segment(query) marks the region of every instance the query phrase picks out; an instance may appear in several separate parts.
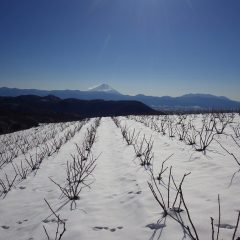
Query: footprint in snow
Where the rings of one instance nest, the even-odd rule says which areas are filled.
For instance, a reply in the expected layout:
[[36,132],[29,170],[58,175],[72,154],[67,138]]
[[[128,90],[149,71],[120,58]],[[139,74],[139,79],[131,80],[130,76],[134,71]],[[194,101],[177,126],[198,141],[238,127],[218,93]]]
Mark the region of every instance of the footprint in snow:
[[[58,221],[58,220],[54,218],[52,219],[46,219],[42,221],[45,223],[57,223]],[[68,221],[66,220],[68,219],[62,219],[61,223],[64,222]]]
[[190,160],[192,161],[196,161],[201,159],[201,158],[197,156],[198,157],[194,157]]
[[165,142],[164,145],[165,146],[167,147],[171,145]]
[[96,226],[92,228],[92,229],[96,231],[103,230],[109,230],[110,232],[114,232],[118,229],[119,230],[123,229],[123,226],[119,226],[115,228],[104,227],[100,226]]
[[[228,224],[221,224],[220,223],[219,228],[231,229],[235,229],[235,226]],[[215,224],[216,227],[218,227],[218,224]]]
[[135,192],[131,191],[127,193],[130,194],[141,194],[142,192],[143,191],[138,191],[134,193]]
[[22,222],[27,222],[29,220],[27,219],[23,219],[25,220],[20,220],[15,223],[20,224],[24,223]]
[[11,227],[9,226],[4,225],[0,227],[4,228],[2,229],[9,229]]
[[150,228],[152,230],[156,230],[161,229],[167,226],[164,224],[156,223],[152,223],[147,225],[144,227]]
[[112,199],[118,196],[118,194],[112,194],[107,196],[106,197],[106,198],[111,199]]
[[94,229],[92,230],[101,230],[105,228],[100,226],[96,226],[92,228]]

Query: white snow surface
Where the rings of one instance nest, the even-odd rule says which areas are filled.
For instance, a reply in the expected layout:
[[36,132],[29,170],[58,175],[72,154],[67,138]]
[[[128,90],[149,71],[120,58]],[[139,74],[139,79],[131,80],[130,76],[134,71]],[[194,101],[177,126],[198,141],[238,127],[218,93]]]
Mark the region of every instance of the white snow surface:
[[109,85],[104,83],[96,86],[94,86],[88,89],[88,91],[104,92],[119,94],[120,93]]
[[[162,210],[155,200],[148,186],[148,182],[151,178],[148,171],[139,165],[133,146],[128,146],[122,136],[120,129],[116,127],[111,118],[102,118],[97,131],[96,140],[91,150],[95,157],[99,155],[93,175],[94,180],[90,188],[85,188],[80,194],[76,209],[70,211],[70,203],[66,204],[66,198],[60,198],[61,193],[59,189],[49,178],[53,179],[61,185],[66,181],[66,163],[71,160],[71,154],[76,153],[75,143],[82,144],[87,128],[91,125],[92,121],[85,124],[79,132],[56,153],[49,157],[44,159],[38,171],[28,175],[26,179],[17,183],[5,197],[0,199],[0,240],[42,240],[47,238],[44,232],[43,224],[51,236],[54,236],[56,229],[56,222],[44,200],[45,198],[54,210],[61,209],[57,212],[66,222],[66,231],[61,239],[81,240],[154,240],[158,239],[167,240],[190,239],[179,224],[170,218],[162,219]],[[220,228],[220,239],[232,239],[233,229],[236,223],[237,214],[240,209],[240,180],[239,167],[231,156],[224,151],[217,142],[213,141],[209,150],[205,155],[175,138],[164,136],[136,121],[120,117],[121,124],[126,125],[129,131],[137,130],[148,139],[152,137],[154,144],[153,148],[154,156],[154,173],[157,174],[163,161],[172,154],[174,155],[166,162],[166,166],[172,166],[172,172],[178,184],[184,173],[192,172],[184,181],[183,190],[185,199],[201,240],[211,239],[211,230],[210,217],[214,218],[216,224],[218,217],[218,205],[217,198],[220,193],[221,205],[221,221],[223,228]],[[239,150],[228,135],[223,134],[216,137],[219,142],[240,158]],[[3,178],[6,172],[10,177],[13,173],[8,165],[0,170],[0,178]],[[181,214],[183,220],[187,221],[186,211]],[[22,131],[28,134],[37,130],[33,129]],[[229,125],[224,132],[231,133]],[[240,121],[239,117],[235,117],[236,125]],[[201,123],[200,117],[196,121],[196,125]],[[48,123],[40,129],[48,128]],[[20,161],[20,155],[14,161]],[[239,230],[235,236],[240,237]]]

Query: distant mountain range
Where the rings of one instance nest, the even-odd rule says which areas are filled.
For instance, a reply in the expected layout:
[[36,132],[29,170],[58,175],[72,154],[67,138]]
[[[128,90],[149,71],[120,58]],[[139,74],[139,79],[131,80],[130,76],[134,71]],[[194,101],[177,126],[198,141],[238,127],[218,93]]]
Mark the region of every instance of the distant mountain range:
[[40,123],[57,122],[80,120],[84,118],[96,117],[113,116],[138,115],[146,115],[158,114],[162,113],[152,109],[141,102],[133,101],[116,101],[94,100],[65,99],[61,99],[55,96],[50,96],[42,97],[34,95],[24,95],[16,97],[0,97],[0,134],[19,130],[31,127],[36,126]]
[[178,97],[174,97],[166,96],[160,97],[148,96],[141,94],[134,96],[125,95],[120,93],[116,90],[110,86],[106,84],[102,84],[92,88],[87,91],[73,90],[46,90],[28,89],[8,88],[4,87],[0,88],[0,96],[9,96],[32,95],[45,96],[49,95],[53,95],[62,99],[73,98],[85,100],[101,99],[104,100],[128,100],[139,101],[153,108],[160,110],[203,110],[216,109],[227,110],[240,109],[240,102],[231,100],[225,97],[220,97],[208,94],[189,94]]

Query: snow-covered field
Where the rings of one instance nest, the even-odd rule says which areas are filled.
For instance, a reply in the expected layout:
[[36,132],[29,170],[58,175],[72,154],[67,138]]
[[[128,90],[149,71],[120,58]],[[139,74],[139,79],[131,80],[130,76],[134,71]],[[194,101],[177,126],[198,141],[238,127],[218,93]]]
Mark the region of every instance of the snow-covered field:
[[[59,124],[46,124],[27,130],[0,136],[0,197],[0,240],[40,240],[47,239],[96,240],[124,239],[139,240],[216,239],[219,231],[218,239],[235,240],[240,236],[239,230],[234,234],[240,207],[240,163],[240,124],[240,116],[236,114],[209,115],[167,116],[135,116],[112,118],[90,119],[85,121]],[[219,208],[218,195],[220,200],[220,225],[219,223]],[[183,174],[188,174],[181,185]],[[212,235],[212,227],[214,231],[214,239]],[[156,195],[154,196],[150,187]]]

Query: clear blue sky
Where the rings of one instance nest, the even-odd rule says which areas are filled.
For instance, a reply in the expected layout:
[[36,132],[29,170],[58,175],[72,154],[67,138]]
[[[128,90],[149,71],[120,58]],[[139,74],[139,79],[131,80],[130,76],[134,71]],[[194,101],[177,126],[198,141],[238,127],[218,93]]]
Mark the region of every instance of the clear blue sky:
[[141,93],[160,96],[165,95],[175,96],[187,93],[211,93],[217,95],[223,95],[240,101],[240,0],[234,0],[0,0],[0,86],[27,88],[54,89],[79,89],[84,90],[94,85],[106,82],[121,92],[128,94],[134,94]]

